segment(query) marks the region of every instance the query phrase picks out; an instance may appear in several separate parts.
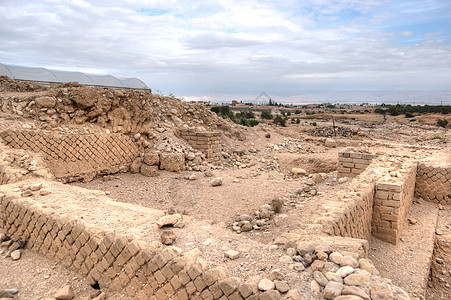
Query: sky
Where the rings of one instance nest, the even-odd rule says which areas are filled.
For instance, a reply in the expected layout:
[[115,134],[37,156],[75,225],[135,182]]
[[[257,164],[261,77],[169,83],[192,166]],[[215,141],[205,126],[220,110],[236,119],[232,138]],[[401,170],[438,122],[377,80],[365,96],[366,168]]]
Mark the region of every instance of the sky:
[[201,0],[197,1],[157,0],[60,1],[56,0],[36,1],[0,0],[0,63],[141,78],[154,92],[191,99],[223,99],[252,100],[263,91],[278,100],[315,99],[320,100],[354,98],[363,100],[372,97],[400,98],[433,99],[451,103],[451,0],[249,0]]

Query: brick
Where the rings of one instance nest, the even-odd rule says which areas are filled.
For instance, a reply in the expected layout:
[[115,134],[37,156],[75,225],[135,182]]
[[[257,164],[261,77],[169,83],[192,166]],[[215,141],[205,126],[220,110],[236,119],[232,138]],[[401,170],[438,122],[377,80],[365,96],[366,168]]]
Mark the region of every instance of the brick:
[[168,297],[172,297],[173,296],[175,292],[171,284],[169,282],[163,286],[162,290],[166,293]]

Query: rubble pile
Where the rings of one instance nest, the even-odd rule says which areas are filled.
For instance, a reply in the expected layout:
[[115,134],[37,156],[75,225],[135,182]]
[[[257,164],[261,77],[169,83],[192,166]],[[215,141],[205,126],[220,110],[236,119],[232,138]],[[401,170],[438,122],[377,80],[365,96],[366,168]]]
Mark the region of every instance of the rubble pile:
[[352,137],[356,135],[363,135],[363,132],[351,128],[335,126],[335,131],[334,133],[334,129],[331,125],[330,127],[326,126],[324,127],[318,127],[310,131],[309,133],[315,136],[330,137],[335,136],[335,132],[338,136],[348,137]]

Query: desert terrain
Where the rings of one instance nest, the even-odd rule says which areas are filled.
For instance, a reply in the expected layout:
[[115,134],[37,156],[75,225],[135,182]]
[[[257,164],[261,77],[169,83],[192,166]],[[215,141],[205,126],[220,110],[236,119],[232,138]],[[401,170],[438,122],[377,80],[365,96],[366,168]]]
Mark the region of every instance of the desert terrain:
[[[254,114],[255,126],[244,126],[219,116],[204,104],[186,102],[145,91],[117,90],[82,86],[72,83],[48,87],[26,82],[17,82],[2,76],[0,83],[1,186],[0,235],[2,242],[0,265],[0,297],[19,299],[393,299],[447,299],[451,293],[451,194],[430,201],[421,193],[418,181],[410,184],[407,209],[398,221],[400,229],[393,244],[371,235],[371,206],[369,227],[352,224],[337,235],[326,231],[327,223],[341,209],[347,214],[353,202],[342,202],[349,194],[359,198],[367,184],[376,186],[382,178],[395,185],[413,171],[417,179],[421,163],[446,170],[442,184],[446,187],[450,180],[446,172],[451,167],[451,115],[436,113],[416,114],[412,117],[376,113],[374,107],[353,106],[340,108],[314,107],[230,106],[231,113],[250,112]],[[79,222],[91,234],[79,248],[92,241],[91,254],[82,257],[78,249],[66,264],[71,250],[60,254],[67,239],[57,240],[67,221],[73,233]],[[103,271],[100,267],[109,252],[100,250],[103,242],[113,237],[114,241],[123,239],[139,248],[121,263],[118,253]],[[371,154],[373,161],[346,176],[339,158],[344,153]],[[157,270],[151,271],[152,254],[162,259],[164,253],[171,253],[172,257]],[[34,216],[42,211],[45,221],[35,235],[29,227]],[[184,266],[166,271],[165,266],[183,259]],[[142,257],[142,262],[131,271],[125,268]],[[262,118],[261,111],[269,111],[274,118]],[[276,115],[285,120],[284,124],[275,124]],[[445,126],[438,125],[436,120],[448,120]],[[189,276],[185,283],[181,274],[186,271]],[[43,230],[42,245],[37,246]]]

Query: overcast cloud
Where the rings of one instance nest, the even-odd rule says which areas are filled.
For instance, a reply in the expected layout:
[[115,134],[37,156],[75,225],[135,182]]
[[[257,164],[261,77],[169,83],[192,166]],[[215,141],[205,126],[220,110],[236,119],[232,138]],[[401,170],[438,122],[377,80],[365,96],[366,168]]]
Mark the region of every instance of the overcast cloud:
[[156,0],[63,1],[53,0],[42,1],[0,0],[0,59],[2,63],[123,76],[140,77],[152,90],[189,98],[193,96],[209,99],[213,95],[249,99],[264,91],[276,98],[295,99],[297,95],[320,95],[327,91],[363,91],[393,91],[393,95],[400,91],[432,90],[439,96],[441,90],[451,90],[451,1],[439,0],[287,0],[283,1],[271,0],[202,0],[198,1]]

